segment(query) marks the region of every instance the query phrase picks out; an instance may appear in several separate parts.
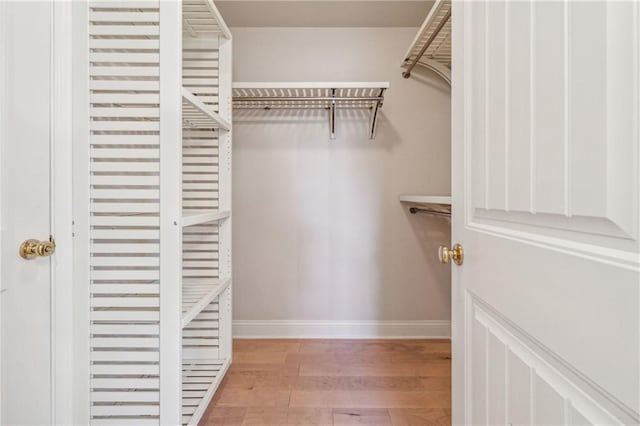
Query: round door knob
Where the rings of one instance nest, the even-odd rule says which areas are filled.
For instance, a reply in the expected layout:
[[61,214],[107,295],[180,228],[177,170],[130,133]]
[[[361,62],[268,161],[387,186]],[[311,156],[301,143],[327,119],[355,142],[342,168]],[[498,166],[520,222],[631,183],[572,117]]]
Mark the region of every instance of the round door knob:
[[21,257],[28,260],[37,257],[47,257],[52,255],[55,251],[56,246],[55,241],[51,236],[49,241],[41,241],[33,239],[26,240],[21,244],[19,252]]
[[455,244],[451,249],[446,246],[440,246],[438,250],[438,256],[441,263],[446,264],[450,263],[451,259],[456,265],[462,265],[464,261],[464,254],[463,247],[459,244]]

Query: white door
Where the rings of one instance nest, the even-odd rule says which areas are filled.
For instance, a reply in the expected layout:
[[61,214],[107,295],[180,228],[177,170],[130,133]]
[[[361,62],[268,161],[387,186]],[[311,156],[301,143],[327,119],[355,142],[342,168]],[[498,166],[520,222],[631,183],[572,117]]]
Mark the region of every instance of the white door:
[[[70,206],[69,191],[56,198],[50,195],[57,182],[53,177],[56,157],[69,154],[62,145],[54,146],[56,134],[61,135],[60,119],[67,112],[54,106],[55,93],[68,89],[64,80],[53,74],[56,63],[71,54],[61,52],[55,58],[53,33],[55,13],[52,1],[0,1],[0,226],[1,236],[0,257],[1,285],[0,296],[0,423],[4,425],[42,425],[54,423],[68,415],[70,393],[66,392],[62,403],[53,398],[54,389],[69,389],[71,357],[70,332],[54,341],[55,331],[69,326],[70,320],[58,321],[70,310],[66,309],[59,315],[53,309],[55,299],[70,293],[70,282],[66,281],[56,290],[55,279],[66,266],[59,263],[60,239],[63,246],[69,245],[71,237],[70,211],[64,227],[55,224],[53,211],[63,211],[62,206]],[[69,231],[58,237],[58,252],[51,257],[35,257],[29,260],[21,258],[18,252],[22,242],[29,239],[48,241],[50,236],[65,227]],[[70,173],[60,173],[70,188]],[[55,371],[65,373],[57,378]]]
[[637,424],[640,420],[640,313],[639,239],[640,2],[569,1],[527,2],[482,1],[455,3],[453,14],[454,33],[453,60],[453,212],[453,241],[464,245],[464,265],[453,267],[454,314],[453,345],[454,423],[461,424],[565,425],[584,424]]

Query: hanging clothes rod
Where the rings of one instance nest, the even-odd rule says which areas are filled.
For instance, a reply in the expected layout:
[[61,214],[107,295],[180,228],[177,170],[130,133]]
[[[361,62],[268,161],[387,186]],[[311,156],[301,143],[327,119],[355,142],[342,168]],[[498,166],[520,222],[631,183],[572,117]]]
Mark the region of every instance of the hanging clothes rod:
[[449,9],[441,21],[440,21],[435,29],[427,40],[422,47],[419,52],[411,62],[406,66],[406,70],[402,74],[403,78],[409,78],[413,69],[419,62],[424,54],[431,45],[442,29],[446,24],[449,20],[451,16],[451,9]]
[[434,216],[439,217],[444,217],[449,218],[451,217],[451,213],[438,210],[431,209],[427,209],[415,207],[410,207],[409,210],[411,214],[422,214]]

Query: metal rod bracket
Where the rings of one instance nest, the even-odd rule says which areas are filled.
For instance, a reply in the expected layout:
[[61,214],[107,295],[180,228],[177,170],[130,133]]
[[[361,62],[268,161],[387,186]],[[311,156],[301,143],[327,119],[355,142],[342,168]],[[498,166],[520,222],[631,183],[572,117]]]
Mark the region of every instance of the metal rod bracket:
[[379,115],[379,109],[381,109],[383,96],[385,89],[380,89],[379,98],[380,98],[376,103],[372,109],[371,112],[369,126],[369,139],[375,139],[377,127],[377,123]]
[[329,126],[330,138],[331,140],[335,140],[335,127],[336,103],[335,99],[336,95],[336,89],[331,89],[331,95],[332,99],[329,107]]

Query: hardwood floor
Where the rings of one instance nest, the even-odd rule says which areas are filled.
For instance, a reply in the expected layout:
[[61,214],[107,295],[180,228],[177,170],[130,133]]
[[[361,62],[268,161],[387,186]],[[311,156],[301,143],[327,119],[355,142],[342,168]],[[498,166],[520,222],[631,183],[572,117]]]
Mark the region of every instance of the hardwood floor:
[[450,397],[451,385],[451,349],[449,340],[235,340],[234,345],[234,361],[225,379],[200,423],[201,426],[225,425],[449,425],[451,421]]

